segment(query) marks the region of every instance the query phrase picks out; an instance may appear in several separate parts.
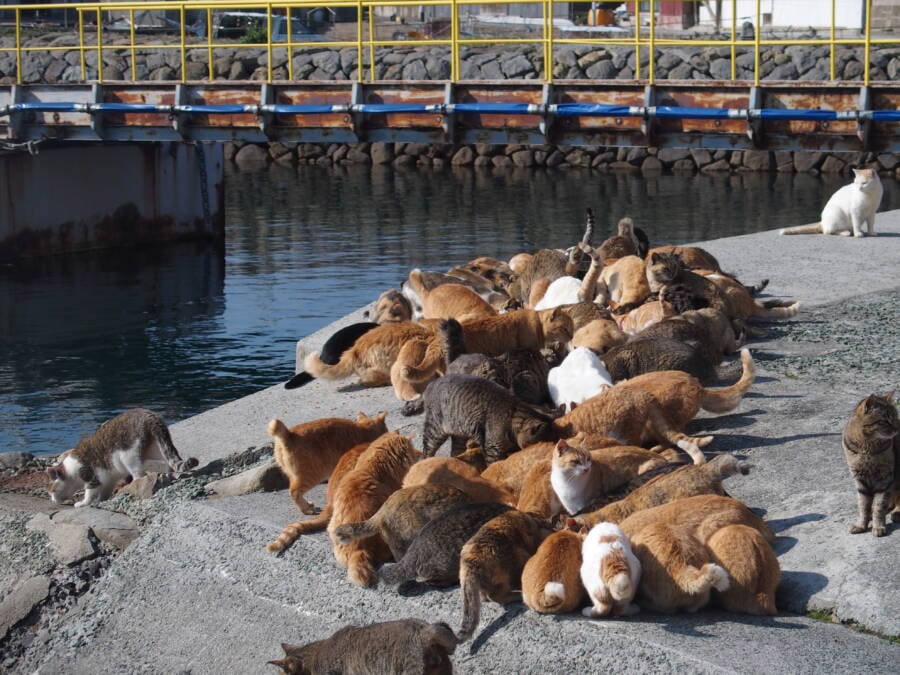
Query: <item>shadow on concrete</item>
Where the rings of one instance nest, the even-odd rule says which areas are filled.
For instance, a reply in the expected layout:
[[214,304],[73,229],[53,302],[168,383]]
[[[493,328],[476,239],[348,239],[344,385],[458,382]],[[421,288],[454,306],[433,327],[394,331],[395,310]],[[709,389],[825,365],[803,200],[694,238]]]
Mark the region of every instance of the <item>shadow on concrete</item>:
[[719,631],[713,634],[701,630],[707,626],[719,626],[724,623],[744,624],[789,630],[806,630],[806,626],[800,624],[781,621],[778,617],[764,617],[724,612],[713,608],[703,608],[699,613],[692,615],[683,613],[674,615],[669,615],[641,612],[638,616],[642,623],[651,623],[660,624],[665,632],[691,637],[706,638],[719,637]]
[[503,614],[488,625],[485,629],[478,633],[470,648],[470,654],[476,654],[487,641],[491,637],[501,629],[513,621],[513,620],[527,611],[527,606],[520,602],[516,602],[509,606]]
[[457,582],[443,586],[432,585],[414,580],[402,582],[397,588],[397,594],[403,597],[418,597],[434,592],[443,593],[450,592],[459,587]]
[[702,427],[706,431],[715,431],[727,429],[741,428],[756,423],[756,416],[766,413],[761,409],[755,409],[738,413],[724,415],[712,418],[705,418],[693,421],[689,427],[695,423]]
[[799,434],[782,437],[765,437],[749,435],[728,435],[728,442],[732,450],[739,450],[780,445],[807,439],[822,438],[833,436],[840,436],[840,433]]
[[809,601],[812,596],[823,589],[828,585],[828,579],[820,573],[803,571],[786,571],[782,570],[781,579],[776,595],[776,606],[789,608],[793,611],[805,612]]
[[767,522],[774,532],[779,533],[796,525],[808,522],[813,522],[822,520],[826,518],[825,514],[817,513],[808,513],[788,518],[768,520]]

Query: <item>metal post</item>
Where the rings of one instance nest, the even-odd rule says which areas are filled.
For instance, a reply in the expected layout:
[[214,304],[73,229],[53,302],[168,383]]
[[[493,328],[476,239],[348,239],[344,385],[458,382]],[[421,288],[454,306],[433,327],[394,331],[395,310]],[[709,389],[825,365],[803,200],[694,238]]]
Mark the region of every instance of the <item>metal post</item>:
[[836,56],[835,52],[836,46],[835,42],[836,36],[836,0],[832,0],[831,5],[831,20],[830,43],[830,78],[833,82],[836,78],[836,72],[835,60]]
[[16,53],[17,83],[22,84],[22,67],[21,44],[21,10],[16,7],[15,14],[15,33]]
[[754,49],[754,86],[758,87],[760,82],[760,68],[761,56],[760,51],[761,29],[761,25],[760,21],[761,17],[761,0],[756,0],[756,29],[754,35],[755,46]]
[[206,13],[206,33],[207,43],[209,80],[213,81],[215,77],[213,46],[212,45],[212,8],[207,6]]
[[867,87],[870,82],[871,35],[871,6],[872,0],[864,0],[865,22],[865,52],[864,75],[864,83]]
[[136,41],[135,32],[135,20],[134,9],[130,7],[129,11],[131,51],[132,63],[132,81],[136,81],[136,60],[135,39]]

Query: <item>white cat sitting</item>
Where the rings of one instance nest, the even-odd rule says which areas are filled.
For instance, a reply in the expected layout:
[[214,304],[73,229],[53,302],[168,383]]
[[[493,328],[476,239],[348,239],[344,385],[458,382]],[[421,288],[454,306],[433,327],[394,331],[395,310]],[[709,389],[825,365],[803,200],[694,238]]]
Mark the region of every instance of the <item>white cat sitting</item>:
[[606,390],[613,385],[612,378],[600,357],[587,347],[577,347],[569,353],[560,365],[550,370],[548,377],[548,389],[555,406],[565,405],[566,412],[570,411],[573,403],[578,404],[591,397]]
[[588,617],[621,616],[636,614],[641,609],[632,602],[637,591],[641,573],[641,564],[632,551],[627,537],[618,526],[612,523],[602,522],[592,528],[583,542],[582,553],[581,580],[594,606],[582,609],[583,614]]
[[821,214],[821,223],[780,229],[780,234],[801,234],[822,233],[831,235],[838,234],[846,236],[864,237],[862,226],[866,224],[868,236],[876,236],[874,228],[875,215],[883,197],[883,187],[877,172],[873,169],[854,169],[854,182],[840,188],[830,197]]

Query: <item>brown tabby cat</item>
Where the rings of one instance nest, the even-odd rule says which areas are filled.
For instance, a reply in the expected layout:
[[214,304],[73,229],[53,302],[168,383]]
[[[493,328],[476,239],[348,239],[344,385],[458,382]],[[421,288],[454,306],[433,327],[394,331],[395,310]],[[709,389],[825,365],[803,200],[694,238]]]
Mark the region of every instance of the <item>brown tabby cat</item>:
[[788,303],[776,300],[761,302],[754,299],[751,288],[745,286],[735,279],[723,273],[711,273],[705,270],[698,270],[698,274],[702,274],[717,287],[726,307],[723,311],[731,318],[741,320],[751,317],[757,317],[773,319],[782,318],[789,318],[799,313],[800,302]]
[[361,454],[354,468],[346,474],[336,488],[332,516],[328,529],[337,562],[348,569],[348,579],[361,586],[370,586],[376,583],[375,565],[390,559],[390,552],[380,536],[375,536],[343,545],[338,540],[334,532],[342,525],[361,522],[374,515],[392,493],[400,488],[404,477],[412,464],[422,458],[422,453],[414,448],[410,438],[391,431],[379,437]]
[[337,364],[331,365],[324,363],[316,353],[309,354],[304,361],[304,369],[314,377],[328,379],[340,379],[349,377],[354,374],[358,375],[363,385],[373,387],[391,384],[391,367],[396,360],[401,348],[407,341],[417,337],[428,337],[433,335],[432,327],[420,324],[408,322],[383,324],[369,331],[356,340],[352,347],[343,352]]
[[516,496],[503,488],[483,478],[473,466],[454,457],[428,457],[412,466],[406,476],[403,483],[404,488],[428,485],[450,485],[465,493],[474,501],[485,502],[497,502],[515,506],[517,502]]
[[447,375],[430,383],[423,395],[425,410],[423,434],[423,449],[426,455],[433,456],[447,438],[454,438],[454,454],[460,453],[466,440],[473,440],[483,449],[486,461],[491,463],[507,456],[517,450],[542,440],[554,438],[551,418],[520,402],[500,386],[481,378],[468,375]]
[[496,310],[478,294],[467,286],[457,283],[442,284],[430,290],[426,288],[421,279],[421,270],[413,269],[409,274],[409,283],[421,300],[423,318],[454,318],[461,322],[496,315]]
[[451,675],[452,664],[448,656],[455,651],[457,640],[451,628],[443,623],[432,624],[416,619],[404,619],[362,626],[345,626],[326,639],[299,646],[281,644],[286,658],[267,662],[280,667],[287,675],[310,675],[322,673],[340,673],[344,675],[370,675],[374,673],[402,673],[428,675]]
[[439,515],[455,507],[473,501],[471,496],[450,485],[444,484],[424,484],[400,489],[393,493],[372,517],[362,522],[343,525],[334,530],[334,535],[339,544],[346,545],[358,539],[378,535],[383,539],[390,549],[394,560],[400,560],[406,552],[410,544],[423,526]]
[[780,580],[780,565],[772,548],[755,528],[738,524],[724,527],[711,535],[705,544],[713,560],[726,571],[730,579],[729,589],[717,593],[718,601],[727,611],[758,615],[775,615],[777,611],[775,603],[775,593]]
[[508,293],[510,297],[523,303],[527,302],[533,282],[540,278],[546,278],[551,281],[567,274],[568,260],[564,252],[552,249],[542,249],[533,254],[525,263],[524,267],[517,277],[508,287]]
[[580,431],[612,437],[623,444],[643,446],[661,443],[669,443],[687,452],[698,465],[706,461],[700,448],[713,441],[711,436],[697,438],[686,436],[668,419],[662,407],[650,393],[632,388],[615,386],[599,396],[592,397],[561,418],[554,420],[553,425],[559,438],[569,438]]
[[494,258],[482,256],[460,266],[490,281],[498,291],[505,292],[515,275],[514,271],[508,264]]
[[693,293],[703,298],[709,306],[718,309],[729,316],[728,305],[716,285],[701,275],[690,270],[679,255],[671,253],[651,253],[646,268],[646,278],[651,292],[657,294],[667,286],[678,284],[684,285]]
[[577,521],[590,527],[601,522],[621,523],[625,518],[638,511],[667,503],[682,498],[705,494],[725,495],[721,480],[739,472],[745,475],[749,472],[749,465],[724,452],[705,464],[683,466],[672,472],[654,477],[622,498],[592,512],[579,516]]
[[632,218],[626,217],[619,220],[617,227],[617,234],[604,241],[598,248],[600,258],[604,261],[622,258],[630,255],[642,257],[646,252],[646,246],[643,246],[637,235],[636,230],[640,231],[640,228],[635,228]]
[[859,402],[843,431],[842,442],[845,458],[857,488],[859,520],[849,529],[852,534],[860,533],[869,529],[870,520],[873,534],[877,537],[886,535],[886,514],[890,511],[893,500],[892,521],[900,520],[900,422],[892,391],[883,396],[871,395]]
[[398,290],[392,288],[382,293],[377,300],[372,312],[372,320],[378,324],[408,322],[412,320],[413,310],[411,302]]
[[720,311],[713,308],[706,308],[698,310],[691,310],[655,323],[634,335],[633,340],[668,338],[686,342],[692,341],[698,345],[704,358],[712,364],[719,363],[725,355],[732,354],[737,351],[739,343],[732,324],[728,317]]
[[326,507],[318,514],[308,519],[296,521],[286,526],[278,538],[267,545],[267,551],[272,552],[279,552],[285,550],[302,534],[319,531],[326,529],[333,513],[334,497],[337,487],[345,475],[354,468],[359,457],[366,449],[370,443],[362,443],[350,449],[341,456],[330,475],[327,486],[326,501]]
[[574,323],[574,328],[576,332],[591,322],[600,319],[610,320],[613,317],[609,310],[591,301],[583,301],[559,307],[571,317]]
[[523,601],[531,609],[540,613],[559,614],[571,612],[583,606],[587,596],[580,579],[581,555],[582,543],[587,532],[587,528],[575,526],[576,531],[567,529],[554,532],[542,542],[535,553],[524,566],[521,579]]
[[636,339],[608,350],[601,358],[614,382],[618,382],[650,372],[664,370],[681,370],[689,373],[704,383],[709,383],[719,379],[730,379],[736,375],[731,364],[720,366],[709,360],[700,347],[693,343],[686,343],[670,338],[659,337],[647,339]]
[[545,538],[552,533],[547,522],[531,514],[512,510],[487,521],[463,547],[460,556],[459,576],[463,597],[463,620],[457,636],[460,641],[468,640],[473,634],[479,622],[482,595],[495,602],[506,603],[516,599],[513,590],[519,587],[524,566]]
[[370,442],[387,432],[385,421],[386,411],[374,417],[367,417],[360,412],[355,422],[341,418],[325,418],[299,424],[289,430],[279,419],[273,419],[268,426],[268,432],[274,439],[274,456],[278,465],[289,479],[289,490],[291,497],[302,513],[312,515],[316,509],[303,498],[307,491],[328,477],[343,454],[358,444]]
[[715,257],[704,249],[698,247],[678,246],[665,245],[651,248],[644,257],[649,266],[651,259],[654,254],[673,254],[679,256],[688,269],[705,269],[721,271],[721,266]]
[[[570,340],[574,332],[573,320],[560,308],[538,311],[524,309],[463,323],[463,336],[467,353],[478,353],[490,356],[499,356],[507,352],[518,349],[539,350],[556,342],[565,343]],[[435,342],[434,348],[429,348],[423,361],[415,362],[404,359],[401,363],[400,376],[411,382],[428,382],[444,364],[445,358],[441,352],[439,338],[431,337]]]

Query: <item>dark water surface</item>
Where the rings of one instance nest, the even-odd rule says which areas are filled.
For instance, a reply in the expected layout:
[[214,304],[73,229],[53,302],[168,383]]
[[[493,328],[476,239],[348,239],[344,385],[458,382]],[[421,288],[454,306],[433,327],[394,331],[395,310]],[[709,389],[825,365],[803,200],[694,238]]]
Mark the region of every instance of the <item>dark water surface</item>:
[[[11,264],[0,269],[0,451],[60,452],[106,419],[128,407],[143,406],[159,411],[170,423],[287,379],[293,373],[295,341],[377,297],[382,290],[399,284],[411,267],[445,268],[481,254],[506,258],[519,251],[567,245],[581,237],[586,205],[598,215],[598,241],[622,215],[631,215],[656,243],[684,243],[815,221],[827,196],[847,179],[777,174],[645,177],[584,171],[396,171],[386,168],[273,168],[255,171],[231,170],[226,179],[226,244],[180,244],[108,251]],[[900,208],[900,188],[888,180],[882,209]]]

